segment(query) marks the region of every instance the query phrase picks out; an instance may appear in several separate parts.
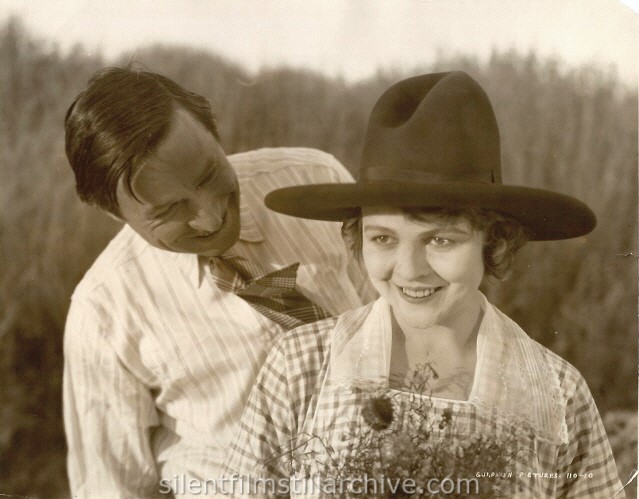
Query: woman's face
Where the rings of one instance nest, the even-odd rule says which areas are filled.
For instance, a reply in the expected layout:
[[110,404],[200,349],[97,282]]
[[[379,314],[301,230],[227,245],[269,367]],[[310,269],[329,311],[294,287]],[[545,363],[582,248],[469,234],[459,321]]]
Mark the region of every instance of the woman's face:
[[477,311],[482,299],[478,289],[484,274],[482,233],[473,229],[470,223],[464,219],[448,220],[437,218],[430,220],[415,220],[397,208],[364,208],[362,222],[362,257],[372,283],[377,290],[390,304],[400,327],[421,329],[439,325],[455,328],[470,311]]

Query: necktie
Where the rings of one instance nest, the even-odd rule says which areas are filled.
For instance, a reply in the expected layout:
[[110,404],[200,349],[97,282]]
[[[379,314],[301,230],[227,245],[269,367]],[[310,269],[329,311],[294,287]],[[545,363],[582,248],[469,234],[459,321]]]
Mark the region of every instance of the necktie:
[[295,286],[297,271],[299,263],[265,274],[261,266],[242,257],[234,255],[211,258],[211,275],[218,287],[224,291],[232,292],[241,297],[260,313],[287,329],[290,329],[331,316],[327,312],[304,296]]

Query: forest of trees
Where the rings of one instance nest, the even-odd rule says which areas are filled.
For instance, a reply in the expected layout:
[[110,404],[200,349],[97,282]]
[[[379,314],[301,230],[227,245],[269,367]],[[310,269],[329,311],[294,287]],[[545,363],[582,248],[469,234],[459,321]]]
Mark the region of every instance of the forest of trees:
[[[66,496],[65,448],[61,411],[62,339],[65,317],[74,286],[118,228],[118,224],[76,199],[72,174],[64,154],[63,120],[67,108],[93,72],[103,66],[133,63],[168,76],[189,89],[209,97],[218,118],[223,146],[228,154],[266,146],[309,146],[331,152],[355,173],[369,111],[382,90],[408,74],[381,72],[355,84],[292,68],[273,68],[254,74],[211,53],[182,48],[154,46],[111,60],[87,55],[80,46],[66,54],[27,33],[15,18],[0,27],[0,235],[0,455],[0,493],[52,498]],[[569,241],[529,244],[523,249],[510,280],[485,289],[491,300],[523,327],[532,337],[568,360],[582,372],[610,429],[622,477],[628,476],[636,460],[636,419],[620,438],[615,434],[628,423],[619,411],[637,412],[637,92],[608,74],[591,67],[568,70],[553,60],[541,60],[530,54],[496,53],[485,63],[463,58],[439,60],[419,72],[464,69],[479,81],[492,100],[500,127],[505,182],[561,191],[587,201],[599,219],[593,234]]]

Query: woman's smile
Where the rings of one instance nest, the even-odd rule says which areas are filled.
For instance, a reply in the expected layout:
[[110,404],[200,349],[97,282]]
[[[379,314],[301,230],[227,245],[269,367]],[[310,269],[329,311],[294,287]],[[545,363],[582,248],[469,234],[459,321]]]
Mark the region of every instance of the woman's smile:
[[426,299],[430,298],[438,291],[442,289],[442,287],[434,287],[416,288],[396,286],[400,291],[403,298],[410,302],[415,303],[422,303],[426,302],[425,298]]

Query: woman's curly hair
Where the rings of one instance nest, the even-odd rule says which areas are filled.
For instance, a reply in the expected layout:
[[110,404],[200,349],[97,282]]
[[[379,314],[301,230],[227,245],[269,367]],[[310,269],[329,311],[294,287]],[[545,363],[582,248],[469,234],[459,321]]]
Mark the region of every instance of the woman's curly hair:
[[[505,280],[508,276],[517,251],[529,240],[529,230],[517,220],[511,217],[495,211],[476,208],[463,208],[459,209],[445,208],[410,208],[401,208],[411,219],[429,222],[443,220],[448,221],[467,220],[475,230],[483,232],[484,238],[483,258],[486,274],[500,280]],[[342,236],[349,250],[361,261],[362,255],[362,216],[344,220],[342,226]]]

